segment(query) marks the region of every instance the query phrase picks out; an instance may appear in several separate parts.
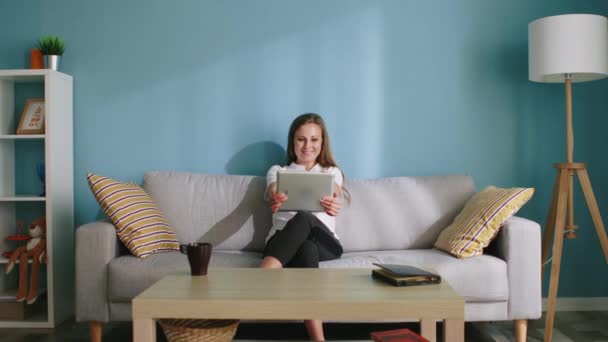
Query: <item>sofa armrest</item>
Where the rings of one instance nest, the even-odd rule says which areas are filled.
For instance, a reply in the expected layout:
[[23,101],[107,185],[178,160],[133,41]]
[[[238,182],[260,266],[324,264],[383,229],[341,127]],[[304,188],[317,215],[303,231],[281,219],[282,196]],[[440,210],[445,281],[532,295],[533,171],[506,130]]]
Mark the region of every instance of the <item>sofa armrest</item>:
[[506,261],[509,291],[509,300],[508,307],[510,319],[537,319],[541,317],[542,303],[541,276],[541,238],[539,223],[520,217],[511,217],[503,226],[494,242],[490,253]]
[[119,256],[119,246],[115,228],[110,222],[95,222],[80,226],[76,231],[75,259],[76,265],[76,321],[91,321],[108,322],[109,318],[107,266],[111,260]]

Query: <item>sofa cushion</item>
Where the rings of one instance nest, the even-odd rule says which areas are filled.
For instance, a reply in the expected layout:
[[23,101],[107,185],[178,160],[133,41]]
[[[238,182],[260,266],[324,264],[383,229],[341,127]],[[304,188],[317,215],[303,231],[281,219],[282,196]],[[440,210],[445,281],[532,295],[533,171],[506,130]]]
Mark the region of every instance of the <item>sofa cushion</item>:
[[265,179],[261,177],[228,175],[212,175],[159,171],[145,173],[143,187],[155,201],[175,228],[178,239],[181,243],[208,242],[214,244],[214,250],[240,250],[262,252],[266,237],[272,225],[271,212],[263,198],[265,187]]
[[[189,273],[189,267],[187,257],[183,254],[179,252],[162,253],[154,254],[145,259],[141,259],[131,256],[122,256],[111,260],[108,266],[108,296],[110,301],[115,302],[129,302],[136,296],[165,276],[169,274],[181,271]],[[257,267],[261,261],[262,255],[258,253],[234,251],[235,252],[222,251],[214,252],[212,254],[209,267]]]
[[[337,218],[336,231],[346,252],[361,251],[431,248],[441,230],[447,226],[475,192],[472,178],[468,176],[431,176],[427,177],[399,177],[375,179],[346,179],[344,185],[351,193],[351,204],[343,207]],[[262,252],[265,240],[272,223],[271,212],[263,198],[267,182],[262,177],[227,175],[211,175],[164,171],[145,173],[143,186],[174,226],[179,242],[186,243],[200,241],[211,242],[216,250],[240,250]]]
[[[443,281],[447,281],[466,301],[486,302],[508,300],[508,284],[506,270],[506,263],[501,259],[488,255],[483,255],[475,258],[463,259],[458,259],[444,252],[435,249],[423,250],[378,251],[345,253],[342,258],[330,261],[320,262],[320,268],[346,268],[350,267],[367,268],[374,268],[373,263],[386,263],[405,264],[435,271],[442,276]],[[109,279],[109,299],[113,302],[129,302],[133,298],[166,275],[180,271],[188,272],[188,262],[186,256],[178,252],[154,254],[145,259],[139,259],[132,256],[123,256],[112,260],[108,265]],[[261,261],[262,255],[258,253],[248,252],[241,252],[213,251],[209,267],[257,267]]]
[[416,250],[377,251],[344,253],[342,258],[321,263],[319,267],[328,268],[346,268],[350,267],[373,268],[373,263],[403,264],[430,270],[440,275],[443,281],[447,281],[455,291],[467,301],[483,302],[500,301],[508,301],[509,295],[507,273],[507,265],[505,261],[494,256],[486,255],[465,259],[458,259],[445,252],[435,249]]
[[495,237],[503,223],[520,209],[532,196],[534,192],[534,188],[517,188],[503,189],[490,186],[476,194],[468,201],[462,211],[446,229],[442,231],[434,246],[459,258],[466,258],[481,255],[483,251]]
[[468,176],[431,176],[429,177],[400,177],[373,179],[346,179],[345,184],[351,195],[351,204],[344,206],[337,218],[336,228],[345,252],[431,248],[440,232],[447,226],[475,192],[473,180]]
[[124,183],[98,175],[88,174],[87,178],[90,188],[103,211],[116,227],[118,237],[134,256],[144,258],[154,253],[179,250],[179,245],[174,230],[165,217],[152,200],[138,185],[130,183]]

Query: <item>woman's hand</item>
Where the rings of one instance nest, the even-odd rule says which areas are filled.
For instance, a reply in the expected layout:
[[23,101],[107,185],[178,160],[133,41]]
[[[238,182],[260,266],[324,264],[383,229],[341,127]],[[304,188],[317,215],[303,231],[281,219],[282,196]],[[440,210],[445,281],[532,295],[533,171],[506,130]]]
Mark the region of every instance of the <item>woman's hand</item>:
[[323,197],[320,202],[321,205],[324,209],[327,214],[331,216],[337,216],[341,208],[340,197],[341,192],[339,188],[337,186],[333,194],[333,197],[329,196]]
[[287,195],[283,193],[277,193],[277,190],[276,183],[274,183],[269,186],[267,192],[268,190],[269,205],[273,214],[277,212],[280,208],[283,203],[288,199]]

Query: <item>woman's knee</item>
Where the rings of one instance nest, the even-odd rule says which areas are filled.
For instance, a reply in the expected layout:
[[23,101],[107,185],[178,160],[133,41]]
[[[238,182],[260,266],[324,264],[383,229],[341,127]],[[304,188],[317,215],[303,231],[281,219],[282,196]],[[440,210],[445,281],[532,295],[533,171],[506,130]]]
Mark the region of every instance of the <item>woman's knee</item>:
[[309,211],[298,211],[294,217],[294,219],[297,218],[303,220],[309,221],[310,219],[310,218],[314,217],[313,213]]
[[299,211],[289,220],[285,226],[281,231],[292,235],[298,236],[303,239],[307,238],[311,231],[311,219],[312,213],[304,211]]

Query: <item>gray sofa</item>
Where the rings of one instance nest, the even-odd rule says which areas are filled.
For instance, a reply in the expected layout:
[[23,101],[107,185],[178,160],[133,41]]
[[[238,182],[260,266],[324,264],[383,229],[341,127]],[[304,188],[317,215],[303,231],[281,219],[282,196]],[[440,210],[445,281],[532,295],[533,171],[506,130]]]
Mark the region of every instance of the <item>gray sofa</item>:
[[[541,318],[540,228],[537,223],[518,217],[509,219],[484,255],[461,260],[432,247],[442,229],[449,224],[475,191],[473,179],[467,176],[431,176],[427,177],[402,177],[362,180],[346,179],[345,186],[352,195],[351,205],[343,208],[337,220],[337,230],[345,251],[341,259],[320,263],[325,268],[371,267],[373,263],[402,263],[436,270],[465,300],[465,321],[514,320],[519,334],[525,334],[527,320]],[[172,172],[150,172],[145,175],[143,187],[159,206],[175,229],[180,242],[208,241],[214,244],[210,267],[258,267],[266,236],[271,224],[271,214],[264,201],[265,180],[261,177],[228,175],[207,175]],[[92,322],[92,330],[98,330],[101,322],[131,320],[131,299],[165,275],[188,266],[186,257],[178,252],[160,253],[141,260],[124,252],[117,239],[114,226],[106,221],[81,225],[76,232],[76,320]]]

